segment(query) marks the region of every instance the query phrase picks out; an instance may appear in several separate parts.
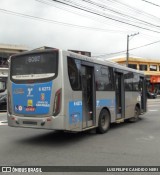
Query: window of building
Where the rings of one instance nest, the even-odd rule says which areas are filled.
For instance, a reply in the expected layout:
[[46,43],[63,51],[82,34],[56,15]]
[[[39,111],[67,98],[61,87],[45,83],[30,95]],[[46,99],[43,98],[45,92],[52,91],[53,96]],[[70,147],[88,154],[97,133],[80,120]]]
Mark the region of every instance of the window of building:
[[147,65],[143,64],[140,64],[139,66],[139,70],[146,71],[147,71]]
[[128,64],[128,67],[133,69],[137,69],[137,64]]
[[150,65],[150,71],[157,71],[157,65]]

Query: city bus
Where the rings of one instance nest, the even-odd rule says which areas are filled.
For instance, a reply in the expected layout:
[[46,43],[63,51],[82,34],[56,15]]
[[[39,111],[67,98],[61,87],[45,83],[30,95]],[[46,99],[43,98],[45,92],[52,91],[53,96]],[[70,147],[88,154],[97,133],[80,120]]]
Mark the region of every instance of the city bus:
[[110,61],[102,60],[59,49],[46,49],[42,50],[36,50],[24,52],[10,57],[9,65],[8,90],[8,125],[13,127],[36,128],[77,132],[92,129],[96,129],[97,133],[104,133],[108,131],[111,123],[119,123],[128,120],[133,122],[137,121],[140,114],[144,114],[146,111],[146,82],[144,74],[142,72],[114,63]]
[[1,68],[0,66],[0,97],[7,93],[7,84],[8,72],[8,68]]

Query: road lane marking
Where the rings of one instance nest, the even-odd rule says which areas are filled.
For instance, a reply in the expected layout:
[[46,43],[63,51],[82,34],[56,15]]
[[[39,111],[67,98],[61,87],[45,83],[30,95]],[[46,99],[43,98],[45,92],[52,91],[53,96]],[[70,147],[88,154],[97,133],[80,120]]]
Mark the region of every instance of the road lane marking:
[[152,106],[150,107],[155,106],[160,106],[159,104],[149,104],[148,107],[149,107]]
[[2,120],[4,121],[0,121],[0,126],[3,125],[8,125],[8,124],[7,120]]
[[150,112],[156,112],[160,110],[158,110],[147,110]]
[[160,107],[160,104],[149,104],[151,105],[147,105],[147,107],[152,107],[157,106],[155,107]]
[[147,142],[148,140],[148,142],[156,139],[155,138],[155,137],[151,135],[144,137],[136,138],[137,141]]

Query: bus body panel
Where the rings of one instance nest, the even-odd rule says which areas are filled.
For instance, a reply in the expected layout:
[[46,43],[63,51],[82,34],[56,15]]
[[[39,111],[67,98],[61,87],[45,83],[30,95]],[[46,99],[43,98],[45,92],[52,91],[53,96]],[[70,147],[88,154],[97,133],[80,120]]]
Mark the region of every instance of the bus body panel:
[[[95,111],[88,111],[91,113],[89,114],[86,113],[85,108],[86,103],[84,100],[83,87],[79,90],[73,90],[69,77],[68,58],[72,58],[78,61],[80,67],[80,71],[82,71],[82,67],[88,72],[91,77],[92,74],[92,83],[96,88],[95,71],[95,65],[100,65],[113,67],[113,70],[119,70],[124,84],[124,72],[133,70],[108,62],[94,61],[90,58],[73,53],[59,50],[58,65],[58,73],[56,79],[45,82],[35,83],[20,83],[16,84],[9,79],[8,88],[9,95],[8,116],[8,122],[9,126],[39,128],[59,130],[74,131],[81,131],[92,128],[97,127],[99,118],[101,112],[104,108],[108,110],[111,119],[111,123],[116,122],[119,116],[117,113],[117,98],[115,90],[109,91],[96,91],[93,87],[93,96],[94,96],[92,105],[95,105]],[[138,103],[141,108],[140,96],[140,92],[128,91],[124,91],[124,96],[122,101],[123,105],[122,104],[124,114],[121,114],[121,118],[125,120],[134,116],[135,111],[135,107]],[[56,97],[60,102],[60,110],[58,114],[54,115],[55,101]],[[57,97],[57,92],[60,92],[60,96]],[[92,115],[92,119],[88,119],[90,115]],[[22,88],[24,93],[20,94]],[[132,71],[136,73],[140,72],[133,71]],[[81,72],[81,78],[83,73]]]
[[38,117],[34,118],[36,117],[31,117],[27,118],[25,117],[12,115],[8,114],[7,119],[8,117],[8,125],[11,126],[16,127],[33,128],[43,129],[58,130],[64,130],[64,122],[65,118],[64,116],[60,116],[60,115],[57,117],[50,116],[48,117]]
[[139,104],[140,107],[140,92],[136,92],[132,91],[134,92],[125,92],[125,116],[126,120],[128,118],[130,118],[134,116],[134,112],[136,104]]
[[107,95],[106,97],[106,92],[104,91],[97,91],[96,93],[96,97],[98,97],[96,101],[97,102],[96,107],[96,112],[97,110],[96,116],[97,120],[96,121],[98,127],[98,121],[101,110],[104,108],[108,109],[110,114],[111,119],[111,123],[115,122],[116,118],[115,107],[116,109],[115,98],[115,92],[113,91],[107,91]]
[[[74,92],[71,87],[69,80],[68,71],[68,67],[66,65],[65,68],[63,68],[63,80],[64,80],[62,85],[63,89],[63,99],[64,101],[63,105],[65,120],[65,124],[66,128],[65,129],[69,131],[81,131],[82,129],[82,93],[83,92],[79,91]],[[69,55],[66,51],[62,52],[63,61],[63,65],[65,65],[69,64],[67,62],[67,57],[69,57]]]
[[[62,67],[63,63],[62,62],[61,55],[59,55],[58,73],[59,77],[58,75],[53,81],[49,81],[42,83],[35,83],[17,84],[9,80],[9,85],[8,87],[10,103],[7,108],[11,108],[12,114],[11,113],[10,115],[8,111],[8,116],[9,126],[26,127],[52,129],[56,129],[63,130],[65,129],[65,125],[64,120],[65,122],[64,111],[64,105],[63,94],[61,94],[61,109],[59,113],[59,115],[55,116],[53,115],[53,111],[55,95],[58,90],[62,89],[62,80],[63,82],[62,75]],[[63,90],[60,92],[64,94]],[[10,77],[10,72],[9,75]]]

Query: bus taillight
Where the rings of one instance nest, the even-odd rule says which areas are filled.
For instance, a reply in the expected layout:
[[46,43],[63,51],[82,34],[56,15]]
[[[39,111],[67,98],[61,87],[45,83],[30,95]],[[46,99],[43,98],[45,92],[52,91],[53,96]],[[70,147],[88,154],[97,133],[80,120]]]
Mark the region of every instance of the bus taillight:
[[61,89],[60,89],[56,92],[54,102],[53,115],[57,115],[60,111],[61,103]]
[[11,110],[11,96],[9,92],[8,93],[8,97],[7,100],[8,98],[7,102],[8,108],[8,112],[10,115],[12,111]]

